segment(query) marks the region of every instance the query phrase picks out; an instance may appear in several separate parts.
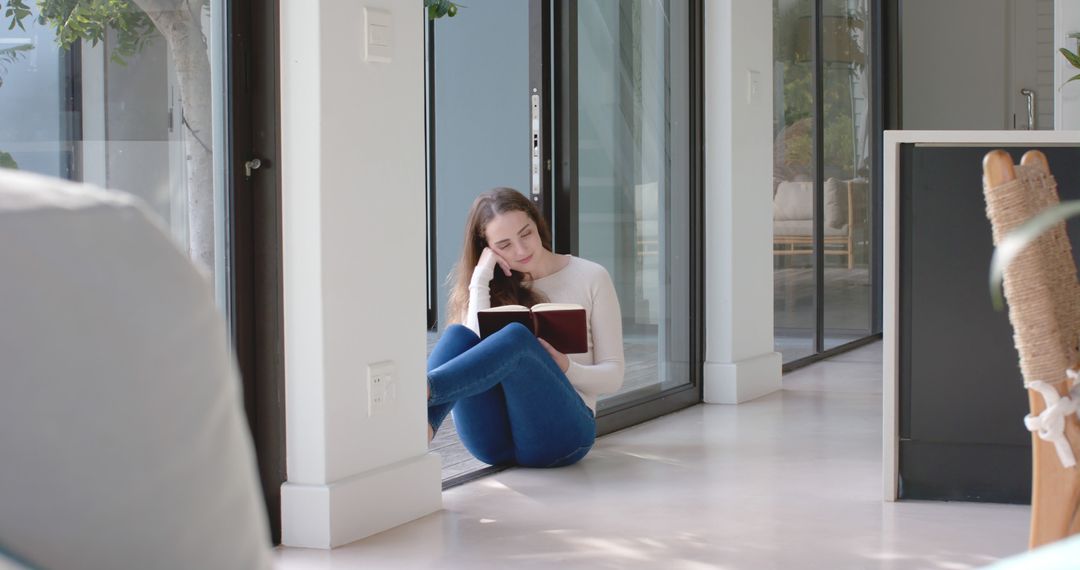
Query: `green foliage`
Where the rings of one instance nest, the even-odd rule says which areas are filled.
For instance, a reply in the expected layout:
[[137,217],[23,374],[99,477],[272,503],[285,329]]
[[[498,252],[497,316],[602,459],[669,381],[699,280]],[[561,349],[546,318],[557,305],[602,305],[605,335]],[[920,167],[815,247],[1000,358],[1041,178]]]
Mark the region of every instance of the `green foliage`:
[[[25,30],[23,20],[31,15],[30,7],[25,4],[25,0],[10,0],[4,10],[4,16],[11,20],[7,29],[12,30],[17,25],[20,29]],[[0,7],[4,7],[1,3]]]
[[[127,59],[135,55],[158,35],[151,19],[131,0],[37,0],[35,5],[38,13],[36,20],[40,25],[48,25],[55,30],[57,44],[66,49],[79,40],[95,45],[104,40],[110,29],[115,30],[117,38],[109,57],[116,63],[124,65]],[[31,8],[25,4],[26,0],[7,0],[4,15],[10,19],[9,30],[16,26],[25,30],[24,22],[31,17]]]
[[[812,118],[814,107],[813,61],[810,53],[804,53],[812,5],[809,0],[799,0],[774,18],[774,57],[783,68],[783,117],[777,117],[776,134],[783,137],[784,155],[775,157],[790,172],[801,172],[808,175],[813,163]],[[824,62],[823,90],[824,160],[827,165],[855,175],[853,121],[852,79],[863,74],[865,60],[862,30],[868,20],[862,9],[847,12],[833,32],[850,34],[852,50],[851,63]]]
[[104,39],[110,28],[117,32],[117,39],[109,58],[120,64],[125,64],[126,59],[136,54],[156,36],[156,30],[150,18],[129,0],[38,0],[39,23],[51,25],[55,30],[58,44],[66,49],[79,40],[89,41],[94,46]]
[[[1080,55],[1072,52],[1065,48],[1060,48],[1060,51],[1069,63],[1075,68],[1080,69]],[[1066,80],[1065,84],[1076,80],[1080,80],[1080,73]]]
[[2,87],[4,82],[4,75],[6,75],[9,66],[19,61],[25,56],[25,52],[32,50],[33,44],[23,44],[5,48],[0,48],[0,87]]
[[[808,166],[812,164],[812,147],[813,81],[811,65],[806,63],[784,63],[784,115],[781,127],[785,137],[785,157],[777,157],[793,168],[799,165]],[[849,84],[848,69],[826,68],[823,90],[824,158],[826,164],[854,174],[854,141],[853,136],[851,88]]]
[[16,162],[10,154],[6,152],[0,151],[0,168],[18,169],[18,166]]
[[459,7],[463,6],[449,0],[424,0],[424,5],[427,9],[429,19],[434,20],[444,16],[453,17],[457,15]]

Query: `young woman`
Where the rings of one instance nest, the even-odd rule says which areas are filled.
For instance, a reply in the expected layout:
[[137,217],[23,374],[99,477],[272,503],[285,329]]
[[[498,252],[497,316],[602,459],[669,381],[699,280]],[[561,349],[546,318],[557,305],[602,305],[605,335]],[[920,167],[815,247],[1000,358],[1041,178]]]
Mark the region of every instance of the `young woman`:
[[[594,442],[596,397],[617,391],[623,382],[624,363],[620,309],[612,281],[603,266],[574,256],[553,254],[549,229],[533,203],[520,193],[505,187],[481,194],[474,202],[468,216],[463,254],[455,270],[455,283],[449,299],[448,326],[428,359],[430,439],[452,408],[458,433],[467,450],[487,464],[514,464],[531,467],[554,467],[572,464],[584,457]],[[520,324],[512,324],[481,341],[478,336],[477,311],[510,303],[531,306],[540,302],[576,303],[586,308],[589,352],[567,356],[559,352]]]

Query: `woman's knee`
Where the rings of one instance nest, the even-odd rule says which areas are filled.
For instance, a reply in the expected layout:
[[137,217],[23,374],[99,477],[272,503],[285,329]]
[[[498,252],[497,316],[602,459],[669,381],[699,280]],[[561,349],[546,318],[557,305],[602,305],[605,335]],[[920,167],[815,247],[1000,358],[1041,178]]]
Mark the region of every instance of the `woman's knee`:
[[514,322],[507,325],[496,333],[502,337],[507,338],[516,343],[521,342],[535,341],[535,336],[531,330],[521,323]]
[[428,358],[427,368],[428,372],[470,349],[479,343],[479,338],[471,329],[459,324],[448,326],[439,339]]
[[467,327],[461,324],[451,324],[443,331],[443,338],[460,339],[466,341],[472,340],[475,341],[479,341],[478,335],[473,331]]

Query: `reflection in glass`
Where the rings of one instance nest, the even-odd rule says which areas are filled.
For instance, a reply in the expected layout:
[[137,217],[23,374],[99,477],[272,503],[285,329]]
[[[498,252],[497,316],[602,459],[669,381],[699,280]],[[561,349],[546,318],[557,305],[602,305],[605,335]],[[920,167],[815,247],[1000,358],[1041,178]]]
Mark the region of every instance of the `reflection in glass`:
[[212,94],[225,91],[210,86],[221,79],[225,53],[220,49],[222,1],[199,3],[180,2],[172,9],[142,10],[146,0],[107,2],[45,0],[0,16],[0,154],[0,165],[86,182],[128,192],[141,198],[166,222],[175,239],[195,261],[215,275],[219,301],[224,301],[226,259],[224,253],[223,172],[218,170],[224,121],[222,101]]
[[[820,196],[824,206],[823,233],[823,269],[824,349],[832,348],[869,335],[871,326],[870,239],[870,79],[867,54],[869,22],[867,0],[823,0],[820,26],[823,90],[821,94],[824,168]],[[774,0],[774,79],[776,85],[774,115],[774,288],[775,344],[786,362],[814,354],[816,288],[815,247],[813,240],[815,171],[813,161],[815,128],[813,115],[815,100],[813,79],[812,18],[813,2],[806,0]]]
[[869,24],[867,0],[825,0],[823,24],[825,179],[826,252],[835,250],[834,254],[826,255],[824,293],[824,346],[826,350],[866,336],[871,333],[870,242],[870,177],[871,173],[869,96],[870,82],[867,53]]
[[774,0],[774,169],[772,186],[774,223],[774,344],[786,362],[814,354],[816,280],[814,269],[814,250],[812,238],[814,208],[813,199],[814,170],[813,155],[815,124],[813,116],[814,106],[813,60],[809,42],[809,31],[812,3],[805,0]]
[[688,3],[648,0],[612,2],[596,0],[577,3],[578,35],[578,255],[605,265],[611,275],[619,297],[623,315],[626,356],[626,380],[622,392],[601,400],[600,409],[689,382],[689,162]]

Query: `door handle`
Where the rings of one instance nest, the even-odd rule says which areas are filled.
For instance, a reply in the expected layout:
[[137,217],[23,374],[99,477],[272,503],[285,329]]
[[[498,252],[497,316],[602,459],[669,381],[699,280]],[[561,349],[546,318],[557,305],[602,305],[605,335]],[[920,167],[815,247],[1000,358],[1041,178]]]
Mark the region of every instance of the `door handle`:
[[1032,90],[1027,88],[1023,88],[1019,91],[1026,99],[1028,123],[1027,128],[1029,130],[1035,130],[1035,92]]
[[249,160],[244,163],[245,175],[246,178],[251,178],[254,170],[257,170],[262,167],[262,160],[258,158],[254,158]]

